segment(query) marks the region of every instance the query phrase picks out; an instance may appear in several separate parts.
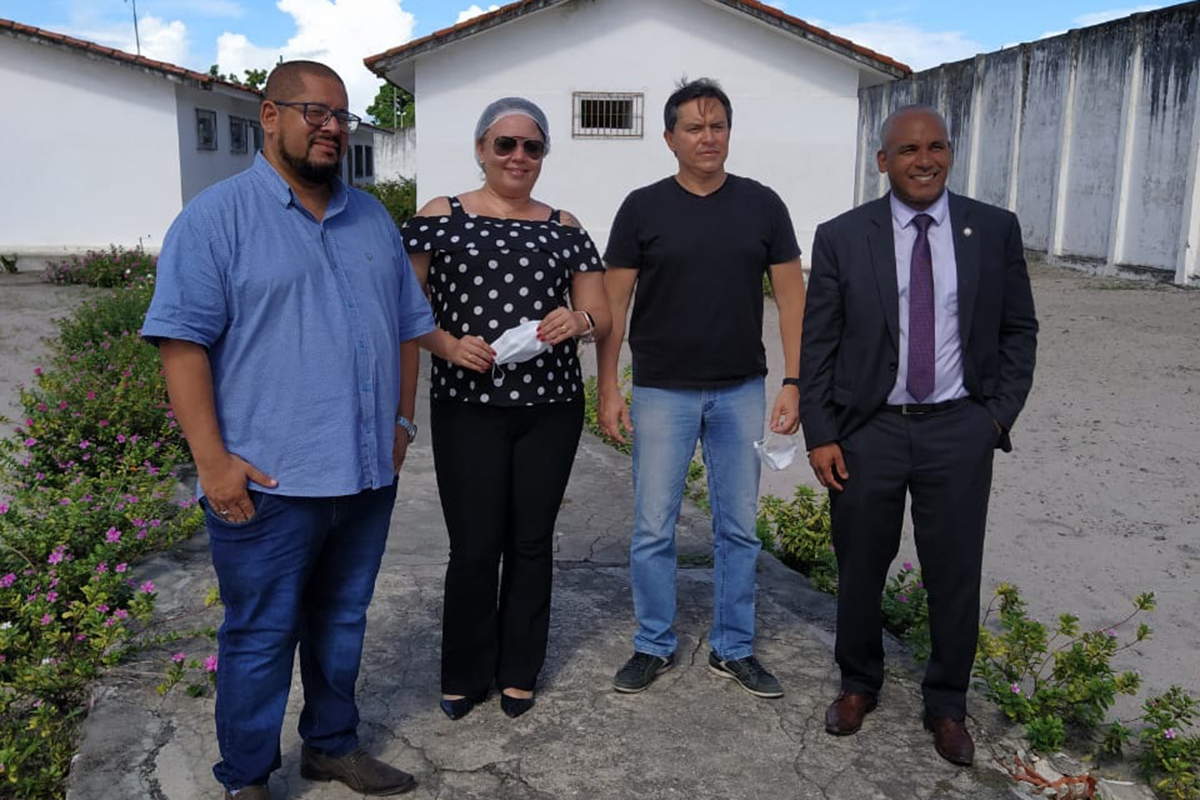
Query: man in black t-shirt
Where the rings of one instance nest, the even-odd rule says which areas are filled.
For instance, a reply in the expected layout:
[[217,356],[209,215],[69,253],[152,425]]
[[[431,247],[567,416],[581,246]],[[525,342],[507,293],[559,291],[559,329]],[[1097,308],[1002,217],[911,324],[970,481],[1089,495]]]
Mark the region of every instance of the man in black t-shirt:
[[[674,631],[676,562],[675,533],[688,467],[699,440],[707,469],[714,538],[714,602],[709,669],[759,697],[776,698],[784,694],[779,682],[754,656],[756,558],[761,547],[755,529],[760,464],[753,445],[764,432],[766,360],[762,339],[763,305],[762,275],[769,273],[779,309],[786,375],[770,414],[771,431],[791,435],[799,428],[797,376],[804,303],[804,284],[799,250],[787,209],[774,191],[752,180],[725,173],[732,114],[729,99],[714,81],[701,79],[682,85],[666,102],[664,139],[678,160],[678,174],[632,192],[617,211],[607,247],[605,284],[613,311],[613,330],[599,345],[599,419],[605,433],[620,442],[632,431],[635,515],[630,568],[637,627],[633,657],[615,674],[614,689],[627,693],[640,692],[673,665],[677,641]],[[618,357],[631,298],[634,302],[629,338],[633,359],[633,403],[627,407],[617,382]]]

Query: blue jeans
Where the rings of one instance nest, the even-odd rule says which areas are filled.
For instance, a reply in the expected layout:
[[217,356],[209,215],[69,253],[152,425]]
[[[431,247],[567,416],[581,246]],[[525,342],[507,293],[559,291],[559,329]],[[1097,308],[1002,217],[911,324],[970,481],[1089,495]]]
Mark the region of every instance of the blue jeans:
[[212,557],[226,614],[218,635],[216,729],[222,760],[213,768],[216,779],[230,790],[264,783],[281,762],[279,741],[292,676],[295,650],[299,644],[304,703],[298,728],[307,746],[336,757],[356,749],[359,714],[354,698],[366,624],[366,616],[385,546],[397,487],[393,486],[347,496],[323,498],[289,497],[250,492],[257,514],[244,523],[225,523],[204,503]]
[[704,390],[634,387],[631,408],[634,426],[633,470],[635,514],[630,563],[631,582],[638,625],[633,650],[665,657],[675,652],[678,640],[672,628],[676,610],[676,553],[675,534],[688,468],[698,439],[702,445],[713,521],[714,571],[713,621],[710,636],[711,647],[722,659],[737,659],[752,655],[755,629],[755,568],[761,544],[755,532],[760,463],[752,443],[762,436],[765,411],[764,379],[758,376],[735,386]]

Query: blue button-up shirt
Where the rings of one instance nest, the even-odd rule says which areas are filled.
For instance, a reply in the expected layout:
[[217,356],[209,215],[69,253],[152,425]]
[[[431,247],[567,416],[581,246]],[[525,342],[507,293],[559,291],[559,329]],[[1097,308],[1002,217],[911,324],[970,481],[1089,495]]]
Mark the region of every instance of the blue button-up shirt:
[[151,342],[170,337],[206,346],[212,370],[217,417],[226,448],[279,481],[276,488],[253,486],[261,491],[292,496],[338,496],[387,485],[392,481],[392,452],[400,379],[399,344],[434,329],[433,318],[391,217],[373,197],[337,182],[322,221],[302,207],[278,171],[260,153],[251,168],[200,193],[181,213],[168,232],[158,261],[156,290],[141,334]]

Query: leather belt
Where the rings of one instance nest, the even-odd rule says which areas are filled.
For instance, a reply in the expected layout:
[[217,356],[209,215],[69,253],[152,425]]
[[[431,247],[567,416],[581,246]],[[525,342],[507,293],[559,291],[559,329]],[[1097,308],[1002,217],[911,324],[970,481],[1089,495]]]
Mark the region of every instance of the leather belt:
[[907,416],[931,415],[941,413],[971,401],[969,396],[959,398],[937,403],[921,404],[883,405],[882,410]]

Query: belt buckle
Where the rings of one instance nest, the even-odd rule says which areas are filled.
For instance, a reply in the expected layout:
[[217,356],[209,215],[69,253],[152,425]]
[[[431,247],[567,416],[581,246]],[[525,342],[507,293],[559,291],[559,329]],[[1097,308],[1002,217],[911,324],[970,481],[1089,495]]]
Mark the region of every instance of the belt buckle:
[[919,408],[921,404],[901,404],[901,416],[920,416],[924,415],[928,412]]

